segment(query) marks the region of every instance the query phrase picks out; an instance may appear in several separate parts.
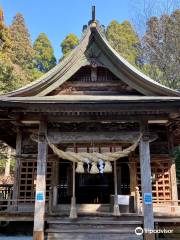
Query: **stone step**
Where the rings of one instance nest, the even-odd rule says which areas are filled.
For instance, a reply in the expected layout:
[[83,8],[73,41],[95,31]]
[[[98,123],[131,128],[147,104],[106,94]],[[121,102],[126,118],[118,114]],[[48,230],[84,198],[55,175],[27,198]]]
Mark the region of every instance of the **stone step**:
[[141,236],[137,236],[134,234],[125,234],[109,233],[105,233],[107,234],[100,232],[102,233],[69,233],[71,234],[65,233],[49,233],[48,236],[48,240],[143,240],[143,237]]

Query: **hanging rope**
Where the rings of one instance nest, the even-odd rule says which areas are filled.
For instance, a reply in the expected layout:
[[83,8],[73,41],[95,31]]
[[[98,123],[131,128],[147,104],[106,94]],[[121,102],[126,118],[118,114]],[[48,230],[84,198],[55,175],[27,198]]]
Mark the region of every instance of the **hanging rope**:
[[[106,162],[107,161],[109,162],[119,160],[117,159],[125,157],[127,156],[136,149],[142,136],[142,133],[141,133],[135,142],[129,147],[121,151],[104,153],[93,152],[93,153],[82,152],[78,153],[68,151],[64,151],[58,148],[56,145],[52,144],[48,138],[48,136],[46,136],[47,141],[50,147],[56,155],[63,159],[68,160],[74,162],[86,162],[86,159],[88,159],[92,162],[94,162],[98,163],[100,160],[100,159]],[[31,139],[34,141],[38,142],[38,138],[33,135],[31,135]]]

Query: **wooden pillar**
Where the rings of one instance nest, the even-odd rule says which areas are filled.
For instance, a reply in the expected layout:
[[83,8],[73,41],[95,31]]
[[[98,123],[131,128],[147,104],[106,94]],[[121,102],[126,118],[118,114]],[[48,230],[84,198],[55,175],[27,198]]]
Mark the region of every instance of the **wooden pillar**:
[[114,200],[113,215],[116,216],[120,216],[120,212],[118,203],[118,199],[117,184],[117,164],[115,160],[114,163]]
[[[144,228],[145,230],[144,235],[144,239],[147,240],[155,240],[155,234],[150,233],[146,233],[146,230],[154,230],[154,219],[153,212],[152,195],[152,191],[151,174],[150,155],[150,143],[149,145],[150,140],[149,136],[145,133],[140,141],[139,147],[140,153],[140,158],[141,178],[142,198],[143,207],[144,221]],[[143,133],[145,129],[142,127]]]
[[10,170],[11,156],[11,149],[8,145],[7,150],[7,157],[5,165],[5,170],[4,175],[5,177],[9,177],[10,175]]
[[[171,189],[172,199],[173,201],[177,201],[178,200],[177,183],[176,174],[176,170],[175,159],[172,158],[172,160],[170,168],[171,185]],[[174,145],[174,139],[173,132],[169,131],[168,132],[168,138],[169,150],[169,154],[172,155],[173,155]],[[173,205],[178,205],[178,202],[173,202]]]
[[136,175],[137,173],[136,168],[136,164],[135,162],[131,162],[131,158],[130,161],[129,165],[128,163],[129,168],[130,182],[130,191],[132,198],[133,196],[134,202],[134,207],[137,212],[136,204],[137,206],[136,192],[137,182]]
[[71,199],[71,203],[70,216],[68,216],[72,219],[76,219],[77,217],[77,211],[76,204],[75,189],[75,162],[73,162],[73,195]]
[[16,211],[18,206],[18,201],[17,203],[19,196],[20,174],[20,159],[22,144],[22,133],[20,129],[17,130],[16,143],[16,161],[14,175],[13,193],[13,196],[12,197],[14,201],[14,204]]
[[175,161],[176,160],[172,159],[171,167],[170,168],[171,184],[171,188],[172,200],[174,201],[173,204],[174,205],[178,205],[177,199],[178,200],[177,184],[176,173],[176,168]]
[[53,164],[53,172],[52,187],[52,194],[53,192],[52,197],[53,197],[52,202],[53,209],[55,209],[58,203],[57,200],[58,202],[58,189],[57,184],[58,186],[59,170],[59,162],[57,158],[56,160]]
[[36,190],[35,204],[34,217],[34,225],[33,236],[33,240],[44,240],[44,227],[45,209],[46,189],[46,178],[47,158],[47,144],[45,135],[46,135],[47,130],[47,126],[45,122],[40,122],[39,128],[38,147],[37,169]]
[[136,173],[137,175],[136,170],[136,164],[135,162],[131,162],[127,165],[129,166],[130,182],[130,188],[131,196],[135,196],[136,186],[137,186]]

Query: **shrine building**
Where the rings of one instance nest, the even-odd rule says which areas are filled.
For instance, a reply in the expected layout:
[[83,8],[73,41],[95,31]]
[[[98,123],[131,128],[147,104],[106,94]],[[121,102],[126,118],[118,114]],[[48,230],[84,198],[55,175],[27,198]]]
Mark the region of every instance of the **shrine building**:
[[[0,139],[16,149],[16,162],[14,183],[11,198],[0,200],[0,221],[34,221],[33,240],[43,240],[45,235],[50,239],[67,239],[68,233],[65,224],[79,224],[80,227],[73,230],[73,239],[85,239],[82,224],[87,231],[87,225],[96,224],[103,226],[105,220],[110,221],[113,226],[109,231],[97,227],[96,232],[105,236],[101,239],[122,239],[115,236],[123,221],[134,221],[134,223],[147,229],[154,229],[157,216],[168,218],[180,215],[180,211],[177,190],[175,162],[172,149],[180,143],[179,131],[180,117],[180,92],[170,89],[151,79],[138,70],[118,54],[109,44],[99,22],[95,19],[95,9],[93,8],[92,20],[83,29],[83,35],[78,46],[54,68],[37,80],[26,86],[5,95],[0,96]],[[154,234],[144,233],[144,239],[151,240],[155,239]],[[93,227],[88,233],[89,239],[94,239]],[[1,203],[7,202],[6,208],[1,208]],[[117,231],[113,230],[117,225]]]

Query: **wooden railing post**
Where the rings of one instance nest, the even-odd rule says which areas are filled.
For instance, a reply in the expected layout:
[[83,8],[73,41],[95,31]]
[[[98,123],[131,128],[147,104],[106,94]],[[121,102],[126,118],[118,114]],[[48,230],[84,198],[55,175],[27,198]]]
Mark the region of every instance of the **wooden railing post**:
[[57,205],[58,191],[58,190],[57,186],[53,186],[53,207],[54,209]]
[[140,195],[138,186],[137,188],[136,186],[135,189],[135,212],[138,214],[142,213],[141,212],[140,196]]
[[48,213],[51,214],[52,214],[52,204],[53,194],[53,190],[51,186],[49,189],[49,195],[48,208]]
[[36,188],[35,204],[34,217],[34,225],[33,236],[33,240],[44,240],[44,225],[45,211],[46,191],[46,178],[47,158],[47,145],[46,138],[47,126],[45,122],[40,122],[39,128],[38,147],[37,171]]

